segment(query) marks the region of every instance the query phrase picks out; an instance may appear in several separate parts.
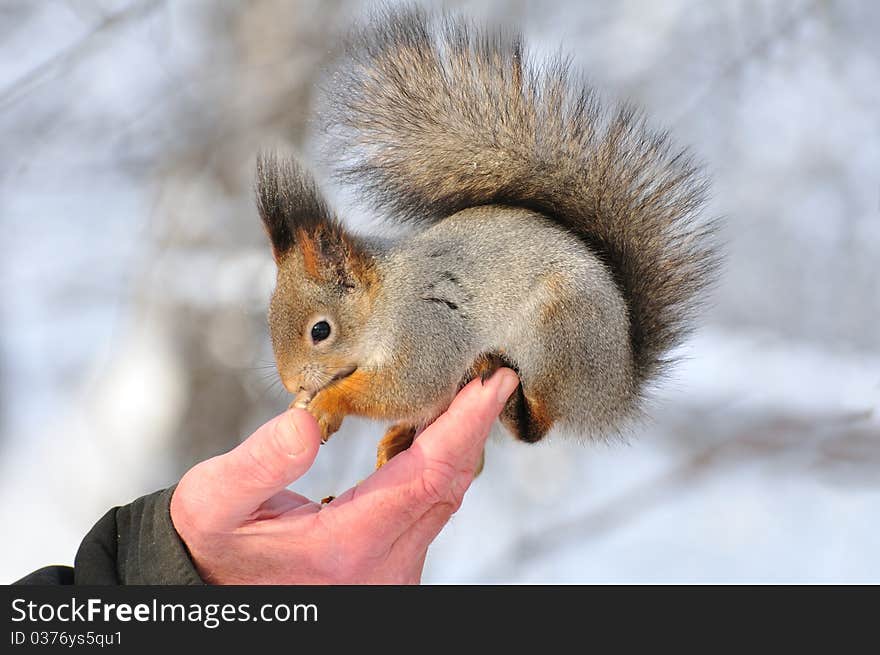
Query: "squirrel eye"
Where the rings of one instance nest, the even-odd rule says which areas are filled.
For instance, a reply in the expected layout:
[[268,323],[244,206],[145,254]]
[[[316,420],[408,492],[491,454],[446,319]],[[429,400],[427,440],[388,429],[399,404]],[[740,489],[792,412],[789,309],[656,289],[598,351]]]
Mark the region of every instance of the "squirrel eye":
[[331,328],[328,322],[323,320],[314,324],[311,329],[311,337],[313,342],[317,343],[328,338],[331,332]]

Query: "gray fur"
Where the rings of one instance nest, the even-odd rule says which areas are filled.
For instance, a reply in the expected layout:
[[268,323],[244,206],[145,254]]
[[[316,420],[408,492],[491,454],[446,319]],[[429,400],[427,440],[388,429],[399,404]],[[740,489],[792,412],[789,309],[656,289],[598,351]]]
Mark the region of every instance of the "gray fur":
[[[711,222],[699,219],[705,184],[685,151],[673,150],[666,135],[649,130],[636,112],[625,107],[608,114],[561,58],[533,64],[518,37],[477,30],[468,23],[412,10],[387,10],[352,38],[343,67],[332,77],[323,117],[340,178],[358,186],[391,216],[417,226],[411,234],[388,242],[354,240],[338,229],[318,197],[315,226],[298,214],[287,222],[323,234],[329,248],[361,273],[343,289],[323,280],[305,280],[306,258],[293,250],[279,260],[279,281],[270,318],[279,366],[288,389],[302,388],[304,379],[330,381],[334,369],[372,371],[376,380],[359,406],[362,413],[423,425],[444,410],[479,356],[497,352],[520,372],[524,401],[540,424],[531,441],[558,422],[589,436],[615,430],[637,411],[646,385],[665,369],[667,352],[686,335],[692,314],[710,282],[717,258]],[[318,313],[338,326],[333,345],[312,346],[305,334]],[[308,382],[310,392],[320,392],[319,383]],[[272,171],[263,171],[260,178],[273,181]],[[300,208],[302,203],[285,202],[282,207]]]
[[673,149],[666,134],[649,129],[637,111],[625,106],[609,113],[602,108],[593,90],[582,83],[562,57],[533,63],[519,36],[480,30],[467,22],[414,9],[387,9],[351,38],[342,68],[333,76],[323,117],[331,152],[336,153],[336,170],[342,179],[359,186],[395,219],[433,223],[467,207],[496,204],[525,207],[547,216],[576,235],[609,266],[628,306],[637,387],[663,370],[666,352],[681,340],[689,328],[691,315],[712,277],[717,259],[713,222],[698,219],[704,201],[705,184],[687,151]]
[[[481,207],[462,211],[397,244],[382,258],[383,285],[362,342],[369,364],[398,372],[396,387],[410,391],[409,406],[423,408],[419,415],[403,417],[419,424],[435,417],[448,403],[465,371],[482,352],[502,351],[515,364],[527,393],[540,396],[550,403],[549,410],[574,429],[591,435],[614,427],[618,420],[633,409],[632,364],[626,329],[626,307],[605,265],[589,252],[580,241],[545,218],[527,210]],[[551,306],[559,310],[549,321],[540,315]]]

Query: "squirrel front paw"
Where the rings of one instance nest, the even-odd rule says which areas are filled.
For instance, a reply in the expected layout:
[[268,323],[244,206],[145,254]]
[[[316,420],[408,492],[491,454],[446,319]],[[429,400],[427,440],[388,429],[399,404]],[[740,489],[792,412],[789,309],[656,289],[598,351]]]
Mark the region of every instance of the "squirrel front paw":
[[337,414],[333,414],[323,411],[319,408],[310,407],[306,408],[316,419],[320,428],[322,437],[320,443],[325,444],[334,433],[338,431],[343,420],[343,416]]
[[301,402],[296,400],[290,404],[289,408],[297,408],[306,410],[315,418],[319,426],[321,433],[321,443],[325,444],[334,433],[340,429],[344,415],[330,411],[319,401],[320,397],[308,403]]

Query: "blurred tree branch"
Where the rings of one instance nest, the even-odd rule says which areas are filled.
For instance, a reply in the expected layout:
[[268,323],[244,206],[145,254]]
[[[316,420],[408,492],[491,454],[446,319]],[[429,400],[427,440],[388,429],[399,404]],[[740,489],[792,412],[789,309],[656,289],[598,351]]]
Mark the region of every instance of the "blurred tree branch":
[[47,60],[20,76],[0,92],[0,110],[6,110],[22,99],[41,82],[53,75],[61,75],[76,65],[79,61],[95,44],[95,39],[125,25],[143,18],[157,9],[164,0],[146,0],[133,4],[117,12],[111,14],[102,20],[89,31],[72,44],[52,56]]
[[[871,411],[827,417],[807,417],[794,414],[748,419],[741,417],[732,424],[738,428],[732,435],[719,440],[717,435],[726,429],[693,421],[686,439],[678,436],[674,440],[689,453],[678,463],[660,475],[639,482],[606,503],[572,518],[549,523],[536,530],[526,532],[516,538],[479,578],[485,580],[498,580],[511,570],[523,570],[531,563],[567,545],[596,539],[640,518],[676,495],[697,490],[700,482],[723,473],[730,468],[756,462],[803,470],[810,475],[823,473],[835,478],[877,485],[880,466],[880,429]],[[715,442],[707,447],[698,446],[708,440]],[[855,479],[860,470],[862,480]],[[693,436],[702,436],[695,442]]]
[[714,75],[687,100],[679,110],[677,115],[671,122],[671,126],[678,126],[703,104],[717,89],[721,84],[727,82],[740,73],[747,63],[756,59],[766,56],[771,47],[783,40],[791,37],[819,8],[824,0],[810,0],[785,16],[781,22],[766,34],[759,37],[751,45],[731,59],[725,66]]

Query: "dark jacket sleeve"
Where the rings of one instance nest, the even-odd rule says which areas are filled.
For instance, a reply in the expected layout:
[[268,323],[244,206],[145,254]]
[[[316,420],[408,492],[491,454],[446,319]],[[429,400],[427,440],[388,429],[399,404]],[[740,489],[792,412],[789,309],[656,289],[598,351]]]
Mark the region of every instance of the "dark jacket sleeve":
[[127,505],[111,509],[95,525],[83,540],[76,555],[73,568],[61,566],[45,567],[19,580],[16,584],[87,584],[98,585],[167,584],[186,585],[203,583],[197,572],[185,546],[175,530],[170,517],[170,501],[174,487],[139,498]]

